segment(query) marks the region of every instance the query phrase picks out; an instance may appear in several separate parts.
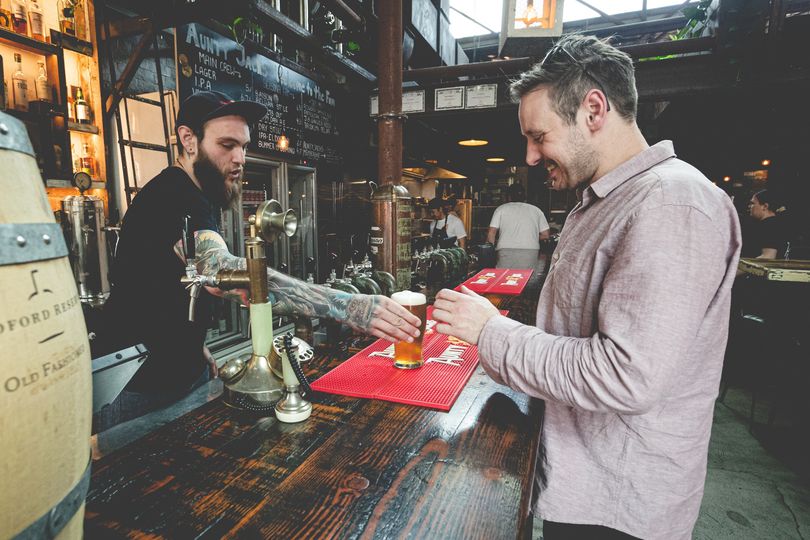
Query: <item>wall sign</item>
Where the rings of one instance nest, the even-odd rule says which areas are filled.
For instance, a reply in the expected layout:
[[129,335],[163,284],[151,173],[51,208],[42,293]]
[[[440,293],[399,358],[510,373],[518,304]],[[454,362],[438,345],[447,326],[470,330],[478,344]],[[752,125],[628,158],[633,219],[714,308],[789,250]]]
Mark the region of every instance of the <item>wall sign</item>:
[[459,87],[441,88],[437,88],[435,91],[435,96],[434,107],[436,111],[462,109],[464,108],[464,86],[457,86]]
[[497,106],[497,84],[486,84],[466,87],[466,109],[487,108],[493,108]]
[[[339,133],[336,123],[336,102],[331,92],[321,87],[313,80],[257,52],[251,43],[241,45],[200,24],[193,23],[176,28],[176,45],[179,76],[179,93],[181,101],[196,91],[212,90],[221,92],[236,100],[253,100],[268,106],[268,114],[252,128],[249,149],[260,154],[290,157],[291,154],[303,160],[339,164],[342,157],[337,149]],[[289,140],[289,150],[285,152],[278,149],[276,145],[282,134]]]
[[425,112],[425,90],[418,90],[420,91],[404,92],[402,96],[402,113],[408,113]]

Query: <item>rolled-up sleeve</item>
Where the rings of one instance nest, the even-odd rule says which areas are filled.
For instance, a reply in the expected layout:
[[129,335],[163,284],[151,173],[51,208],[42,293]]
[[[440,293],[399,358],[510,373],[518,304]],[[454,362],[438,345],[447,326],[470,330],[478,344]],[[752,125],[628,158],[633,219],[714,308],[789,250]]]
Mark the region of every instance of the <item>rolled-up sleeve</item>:
[[626,414],[643,414],[659,399],[669,381],[686,359],[687,352],[726,273],[730,238],[718,230],[710,217],[688,205],[669,204],[645,209],[628,222],[624,235],[605,273],[598,302],[597,332],[589,337],[555,336],[500,316],[492,318],[484,328],[478,342],[482,366],[493,379],[532,396],[554,400],[585,410]]

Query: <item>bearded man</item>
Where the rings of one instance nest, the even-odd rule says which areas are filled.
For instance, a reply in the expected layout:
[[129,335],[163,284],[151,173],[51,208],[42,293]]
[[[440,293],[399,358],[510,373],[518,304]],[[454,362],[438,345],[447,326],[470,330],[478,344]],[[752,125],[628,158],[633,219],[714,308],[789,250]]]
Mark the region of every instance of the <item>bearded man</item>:
[[[220,211],[238,200],[250,134],[249,125],[265,116],[266,108],[257,102],[231,101],[226,95],[216,92],[198,92],[181,103],[176,122],[176,133],[180,155],[176,162],[149,181],[134,199],[123,220],[119,244],[113,265],[111,295],[105,307],[120,342],[145,343],[150,355],[120,397],[120,412],[113,422],[126,420],[177,399],[207,378],[207,365],[214,362],[204,345],[206,329],[212,320],[214,290],[201,294],[196,303],[195,322],[188,322],[189,296],[180,281],[185,268],[180,242],[184,218],[189,215],[189,228],[195,234],[197,270],[200,274],[211,275],[222,269],[246,269],[246,260],[229,253],[218,227]],[[383,296],[353,295],[321,286],[309,284],[268,268],[269,292],[275,314],[332,318],[364,332],[393,341],[412,341],[419,333],[419,320],[398,304]]]

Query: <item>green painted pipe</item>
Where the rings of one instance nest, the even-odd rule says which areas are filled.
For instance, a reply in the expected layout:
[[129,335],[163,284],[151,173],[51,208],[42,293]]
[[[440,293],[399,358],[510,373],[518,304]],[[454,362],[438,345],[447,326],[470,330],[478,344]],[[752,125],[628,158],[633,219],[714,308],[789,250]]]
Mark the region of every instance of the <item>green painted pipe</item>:
[[374,280],[369,277],[361,275],[362,276],[356,276],[352,279],[352,283],[360,292],[365,294],[380,295],[383,293],[380,287]]
[[331,288],[352,294],[360,294],[360,291],[355,286],[350,283],[344,283],[337,282],[329,284]]
[[388,272],[376,270],[372,272],[372,279],[374,279],[380,287],[384,295],[390,297],[396,290],[396,282],[394,276]]

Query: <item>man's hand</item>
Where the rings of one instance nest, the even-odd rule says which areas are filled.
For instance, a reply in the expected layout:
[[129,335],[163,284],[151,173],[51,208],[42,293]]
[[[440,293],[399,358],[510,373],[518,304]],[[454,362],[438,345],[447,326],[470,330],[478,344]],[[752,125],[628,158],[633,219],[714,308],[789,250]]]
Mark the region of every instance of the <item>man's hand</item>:
[[437,332],[453,336],[472,344],[477,345],[480,334],[489,319],[499,314],[498,309],[487,299],[462,286],[460,292],[447,289],[440,290],[436,297],[433,312],[433,317],[438,323],[435,328]]
[[393,342],[405,341],[412,342],[414,338],[419,336],[421,321],[402,306],[389,298],[379,295],[361,295],[351,295],[346,306],[346,317],[343,322],[356,329]]
[[217,378],[218,374],[218,368],[215,359],[209,349],[204,345],[203,348],[203,355],[207,362],[209,367],[210,379]]

